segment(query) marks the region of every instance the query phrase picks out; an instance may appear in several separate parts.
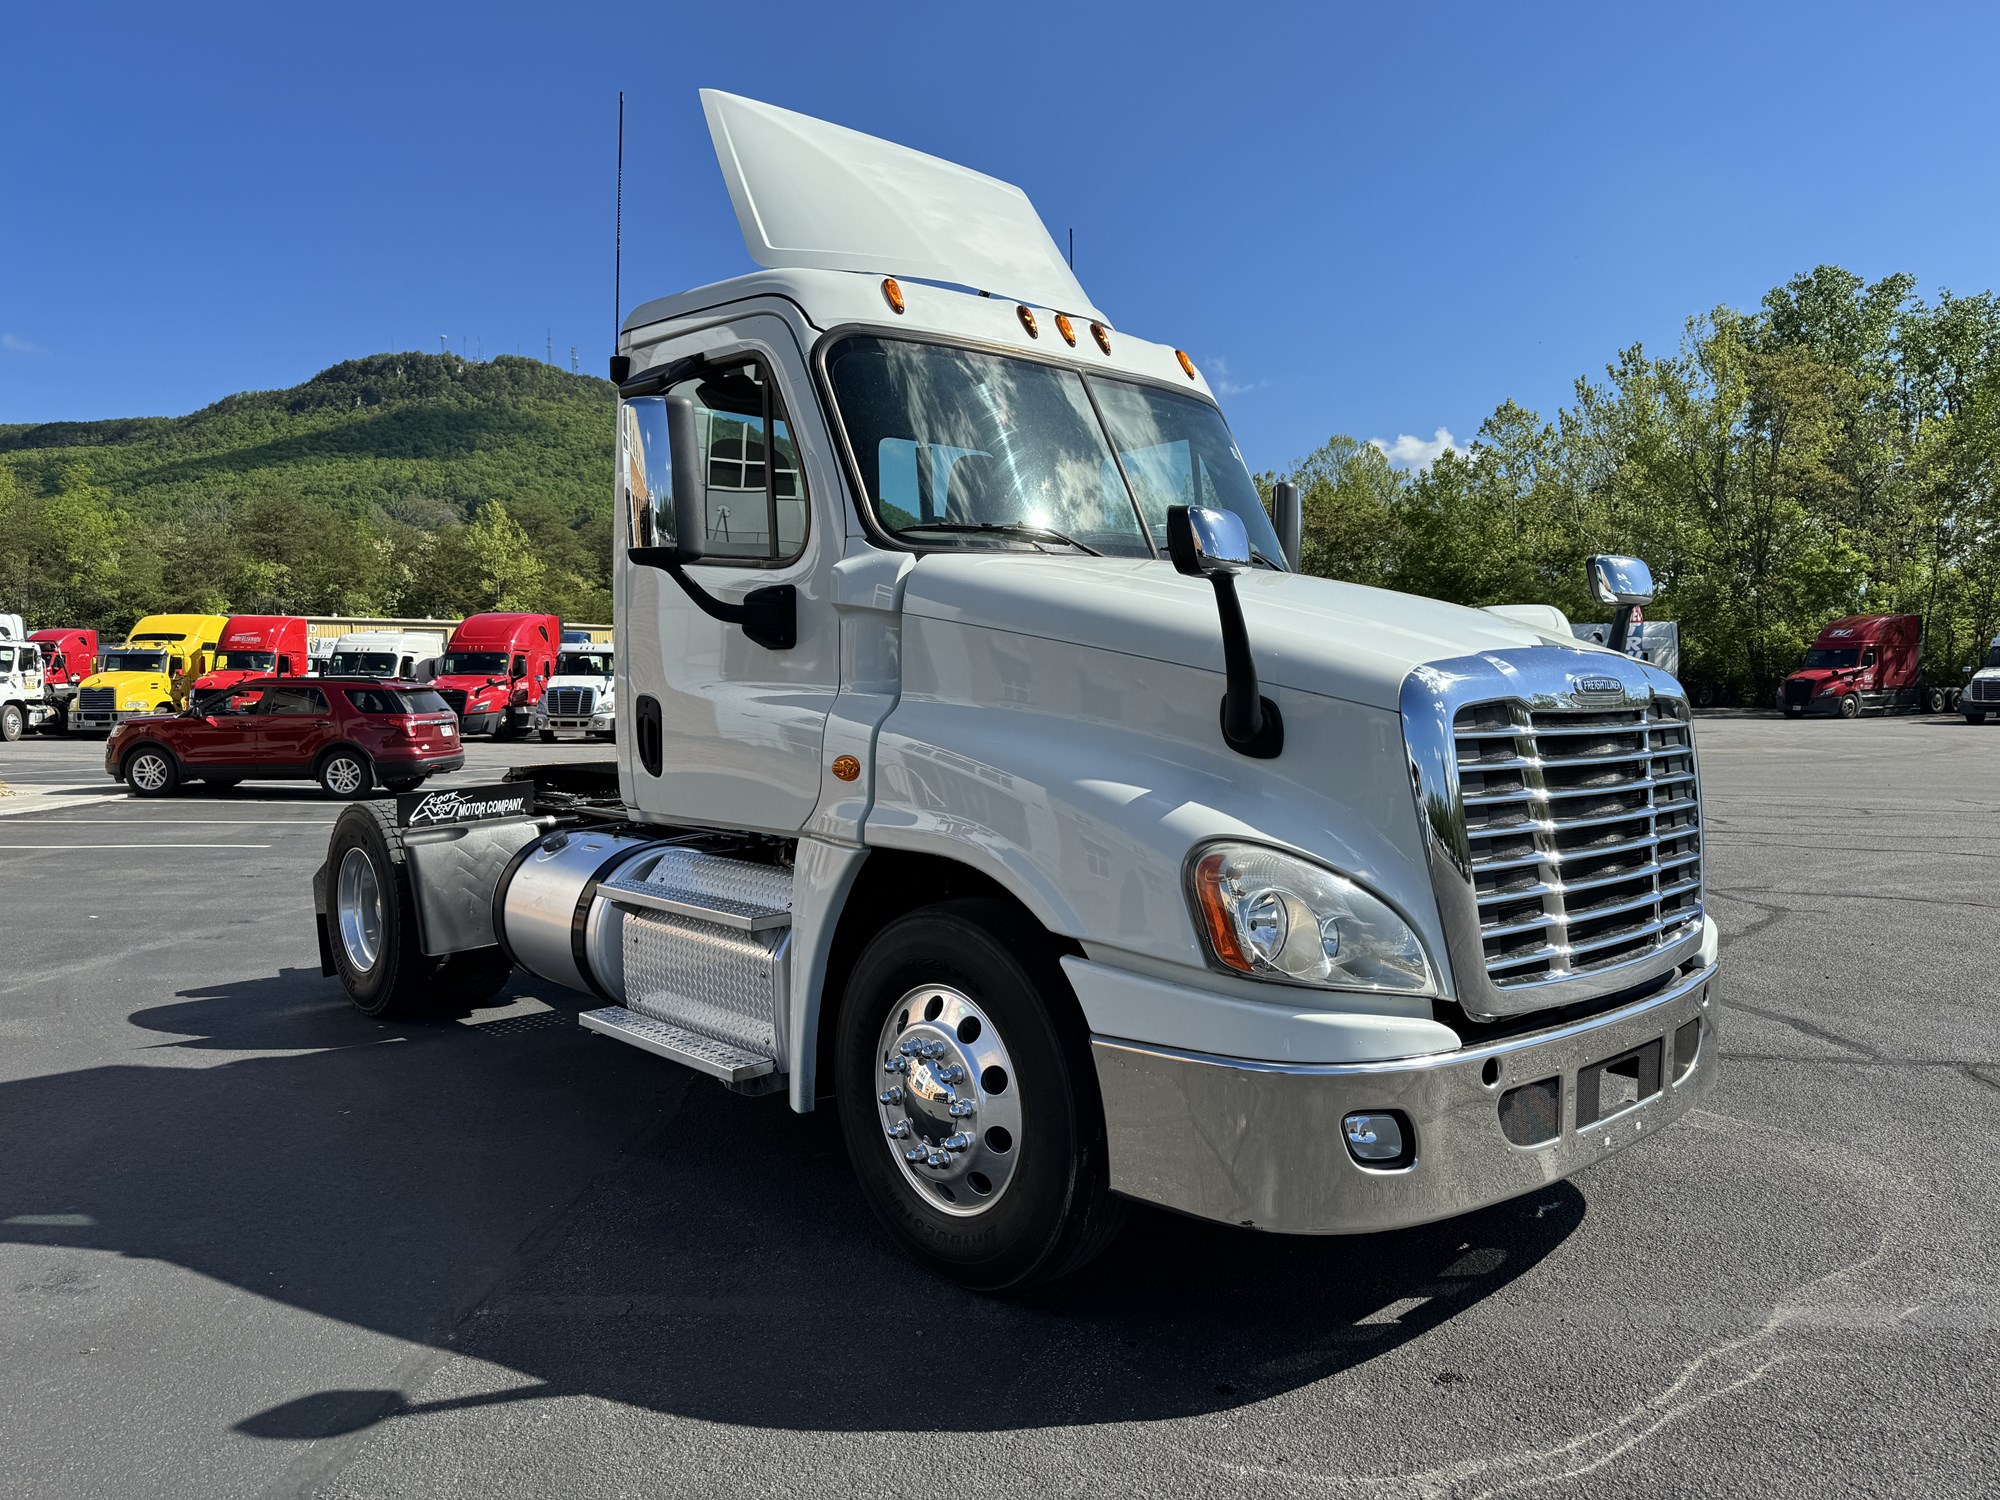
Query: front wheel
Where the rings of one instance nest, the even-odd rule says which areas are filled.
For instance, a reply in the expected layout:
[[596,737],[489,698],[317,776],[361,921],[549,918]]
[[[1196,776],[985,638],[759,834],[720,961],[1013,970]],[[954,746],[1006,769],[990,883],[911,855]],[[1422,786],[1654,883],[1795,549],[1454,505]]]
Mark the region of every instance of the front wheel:
[[1853,719],[1859,716],[1860,706],[1858,695],[1849,694],[1842,697],[1839,704],[1839,716],[1844,719]]
[[358,750],[339,748],[328,753],[321,761],[315,774],[320,786],[329,796],[342,800],[352,800],[365,796],[373,785],[373,776],[366,759]]
[[8,742],[14,742],[21,739],[26,729],[26,721],[23,709],[17,704],[10,703],[0,707],[0,738]]
[[172,754],[160,747],[147,745],[132,753],[124,762],[124,778],[131,791],[139,797],[159,797],[171,795],[177,790],[181,779],[178,765]]
[[1046,934],[1011,907],[992,900],[962,900],[921,909],[889,925],[867,946],[849,979],[838,1024],[836,1067],[838,1112],[850,1160],[871,1209],[905,1253],[939,1274],[976,1290],[996,1293],[1051,1280],[1079,1267],[1108,1244],[1123,1219],[1124,1204],[1109,1191],[1104,1119],[1084,1023]]

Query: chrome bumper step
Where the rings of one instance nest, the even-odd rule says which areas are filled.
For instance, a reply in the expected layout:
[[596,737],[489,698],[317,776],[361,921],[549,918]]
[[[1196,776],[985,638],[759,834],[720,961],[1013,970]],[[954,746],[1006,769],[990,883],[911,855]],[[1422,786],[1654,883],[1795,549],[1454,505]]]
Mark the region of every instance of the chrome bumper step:
[[733,1087],[752,1085],[760,1078],[776,1076],[775,1060],[684,1027],[615,1006],[581,1013],[578,1019],[583,1028],[614,1038],[719,1079]]

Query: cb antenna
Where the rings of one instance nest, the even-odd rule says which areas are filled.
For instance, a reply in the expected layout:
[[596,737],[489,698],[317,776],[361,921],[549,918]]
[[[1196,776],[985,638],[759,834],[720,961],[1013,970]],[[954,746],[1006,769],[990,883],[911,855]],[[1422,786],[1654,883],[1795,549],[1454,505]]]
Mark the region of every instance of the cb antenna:
[[624,93],[621,89],[618,95],[614,249],[614,334],[611,373],[614,383],[622,384],[629,367],[629,360],[625,361],[626,368],[621,371],[618,344],[622,320],[622,181]]

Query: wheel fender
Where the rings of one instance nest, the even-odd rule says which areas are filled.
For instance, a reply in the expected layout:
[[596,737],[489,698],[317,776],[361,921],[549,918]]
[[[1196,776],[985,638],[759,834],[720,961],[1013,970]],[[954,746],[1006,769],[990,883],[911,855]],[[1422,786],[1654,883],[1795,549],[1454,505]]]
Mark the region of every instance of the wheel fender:
[[170,747],[158,741],[141,741],[123,750],[119,762],[119,780],[125,780],[130,763],[141,751],[149,749],[156,750],[167,756],[173,763],[177,772],[181,769],[178,757]]

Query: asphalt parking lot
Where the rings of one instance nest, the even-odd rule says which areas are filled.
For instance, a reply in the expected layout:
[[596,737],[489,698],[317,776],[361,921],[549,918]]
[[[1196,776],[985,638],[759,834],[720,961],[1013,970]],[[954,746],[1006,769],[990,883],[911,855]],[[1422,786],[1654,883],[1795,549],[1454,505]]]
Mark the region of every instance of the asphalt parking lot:
[[[582,999],[521,979],[486,1010],[421,1026],[367,1022],[317,970],[308,882],[337,809],[302,783],[140,802],[111,794],[97,743],[32,740],[0,747],[0,777],[33,796],[0,800],[0,889],[12,957],[0,994],[0,1493],[25,1496],[1060,1495],[1990,1495],[2000,1470],[2000,1288],[1992,1242],[2000,1206],[2000,1042],[1996,1037],[2000,728],[1941,718],[1811,722],[1732,716],[1701,720],[1712,911],[1725,926],[1724,1030],[1718,1086],[1691,1120],[1570,1182],[1455,1222],[1366,1239],[1280,1240],[1144,1212],[1086,1274],[1013,1302],[973,1298],[909,1268],[878,1237],[848,1176],[833,1120],[747,1099],[573,1025]],[[464,785],[510,760],[601,757],[602,747],[473,744]]]

